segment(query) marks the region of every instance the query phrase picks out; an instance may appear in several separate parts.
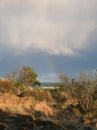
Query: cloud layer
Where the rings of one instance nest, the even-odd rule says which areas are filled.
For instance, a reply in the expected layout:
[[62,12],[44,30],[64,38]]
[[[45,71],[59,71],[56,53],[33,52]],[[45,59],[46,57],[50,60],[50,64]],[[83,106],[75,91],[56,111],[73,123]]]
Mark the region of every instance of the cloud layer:
[[[48,53],[53,55],[57,55],[61,54],[66,55],[78,55],[78,53],[82,50],[87,50],[92,46],[96,46],[95,42],[92,43],[92,40],[95,39],[97,35],[97,0],[92,0],[94,1],[88,0],[59,0],[32,0],[6,0],[1,0],[0,3],[0,51],[1,55],[2,55],[10,51],[15,55],[20,55],[29,52],[29,48],[32,52],[43,52]],[[90,35],[93,35],[93,39],[91,37],[91,42],[89,41],[90,37]],[[95,32],[95,35],[91,34]],[[2,57],[0,57],[1,61]]]

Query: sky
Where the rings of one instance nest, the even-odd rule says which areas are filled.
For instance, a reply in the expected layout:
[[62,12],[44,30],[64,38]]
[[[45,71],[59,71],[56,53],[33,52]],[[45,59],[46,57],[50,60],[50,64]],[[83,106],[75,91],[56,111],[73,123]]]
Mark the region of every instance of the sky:
[[36,72],[40,81],[53,81],[57,80],[59,75],[62,73],[69,75],[76,75],[80,70],[89,71],[95,70],[97,67],[97,57],[96,59],[97,51],[97,0],[0,0],[0,76],[5,76],[9,72],[24,65],[32,67]]

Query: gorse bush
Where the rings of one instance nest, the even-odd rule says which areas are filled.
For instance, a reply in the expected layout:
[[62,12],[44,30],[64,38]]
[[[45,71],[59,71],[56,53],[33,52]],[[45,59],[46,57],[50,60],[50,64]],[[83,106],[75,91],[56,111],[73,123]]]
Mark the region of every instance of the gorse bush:
[[16,94],[17,93],[17,89],[14,85],[13,82],[5,80],[3,81],[4,80],[0,80],[0,92],[3,93],[7,92],[11,92]]
[[47,100],[45,101],[49,102],[53,101],[53,99],[51,95],[50,96],[49,92],[44,91],[46,90],[42,90],[35,88],[37,89],[31,89],[33,90],[26,89],[23,91],[21,91],[20,95],[22,95],[24,97],[31,97],[39,101]]

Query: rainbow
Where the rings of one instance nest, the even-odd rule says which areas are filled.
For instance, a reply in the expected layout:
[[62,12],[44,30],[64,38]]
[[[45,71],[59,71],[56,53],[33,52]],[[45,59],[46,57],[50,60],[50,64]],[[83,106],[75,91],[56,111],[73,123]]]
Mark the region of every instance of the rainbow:
[[52,81],[56,81],[56,77],[57,73],[55,65],[53,59],[51,55],[50,54],[47,58],[48,67],[49,67],[51,73]]

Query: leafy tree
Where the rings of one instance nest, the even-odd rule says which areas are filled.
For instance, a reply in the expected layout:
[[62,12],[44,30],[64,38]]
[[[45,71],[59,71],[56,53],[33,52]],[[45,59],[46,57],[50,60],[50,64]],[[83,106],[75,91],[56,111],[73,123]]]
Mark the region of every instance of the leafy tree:
[[35,71],[30,67],[26,66],[22,66],[19,72],[19,79],[22,84],[27,85],[32,85],[39,84],[39,80],[38,82],[36,78],[37,78],[37,75]]

